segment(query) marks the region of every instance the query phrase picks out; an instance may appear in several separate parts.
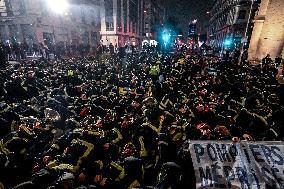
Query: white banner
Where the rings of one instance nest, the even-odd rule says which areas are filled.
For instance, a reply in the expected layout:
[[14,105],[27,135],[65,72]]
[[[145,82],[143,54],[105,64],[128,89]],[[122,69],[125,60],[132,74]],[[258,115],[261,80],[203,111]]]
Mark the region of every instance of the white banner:
[[284,189],[284,142],[243,142],[234,144],[230,141],[190,141],[189,148],[195,172],[196,180],[196,188],[208,189],[212,188],[217,189],[225,188],[240,189],[264,189],[268,188],[279,189]]

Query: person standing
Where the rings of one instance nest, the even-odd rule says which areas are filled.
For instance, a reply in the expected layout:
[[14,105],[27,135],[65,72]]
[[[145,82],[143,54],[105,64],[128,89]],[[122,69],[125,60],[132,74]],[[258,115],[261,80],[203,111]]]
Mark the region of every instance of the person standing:
[[0,69],[4,68],[7,62],[7,58],[8,56],[5,49],[4,50],[4,46],[1,42],[0,47]]
[[34,57],[38,57],[39,52],[39,50],[40,52],[39,47],[37,43],[33,43],[32,47],[33,55]]
[[103,49],[102,44],[99,44],[96,50],[96,54],[100,56],[103,52]]
[[22,58],[21,55],[22,54],[21,51],[22,53],[21,44],[19,42],[15,42],[17,43],[14,43],[14,51],[16,56],[16,60],[18,61]]
[[245,49],[242,54],[241,57],[241,63],[242,65],[247,61],[248,57],[248,51],[249,50]]
[[114,47],[112,43],[110,43],[109,48],[111,56],[112,55],[114,54]]
[[26,58],[28,53],[29,53],[29,46],[26,40],[24,40],[24,41],[21,45],[21,50],[22,48],[21,54],[21,56],[24,60]]
[[271,64],[273,62],[270,56],[270,54],[267,54],[266,57],[265,56],[262,60],[262,64],[267,66]]
[[9,60],[13,59],[12,58],[12,49],[11,45],[9,41],[6,41],[4,46],[3,47],[6,53],[5,54],[7,55],[6,59]]
[[282,61],[282,55],[279,55],[281,56],[277,56],[275,59],[275,63],[277,67],[278,66],[281,65]]

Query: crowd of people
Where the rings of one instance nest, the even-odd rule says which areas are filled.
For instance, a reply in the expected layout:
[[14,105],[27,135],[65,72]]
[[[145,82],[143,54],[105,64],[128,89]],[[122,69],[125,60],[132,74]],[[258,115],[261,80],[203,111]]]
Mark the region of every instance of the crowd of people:
[[29,58],[44,58],[48,59],[48,58],[56,56],[57,57],[70,57],[75,55],[78,56],[87,56],[94,55],[97,51],[97,47],[92,47],[88,44],[67,44],[63,42],[53,43],[46,40],[42,41],[44,42],[38,43],[28,44],[26,41],[22,42],[13,41],[15,42],[6,41],[5,43],[0,44],[1,53],[5,54],[5,59],[9,61],[18,61],[23,60]]
[[142,52],[125,56],[114,53],[103,63],[94,57],[48,60],[44,59],[23,61],[19,64],[7,65],[1,70],[0,85],[0,188],[33,189],[78,188],[82,189],[93,188],[124,189],[137,188],[177,189],[184,188],[195,188],[194,172],[186,141],[191,140],[228,140],[236,143],[241,140],[270,141],[284,140],[283,120],[284,86],[279,84],[276,79],[277,69],[269,64],[260,65],[237,64],[230,60],[223,61],[198,55],[169,54]]

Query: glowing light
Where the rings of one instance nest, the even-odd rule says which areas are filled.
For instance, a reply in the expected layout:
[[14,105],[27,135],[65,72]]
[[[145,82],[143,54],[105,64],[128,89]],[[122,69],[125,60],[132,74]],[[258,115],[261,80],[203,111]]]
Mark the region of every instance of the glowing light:
[[195,19],[191,22],[194,24],[197,23],[197,19]]
[[67,10],[69,6],[67,0],[46,0],[46,1],[48,5],[51,10],[58,14],[61,14],[66,13]]
[[166,43],[168,42],[170,38],[169,34],[164,33],[162,37],[163,41]]
[[224,45],[228,46],[232,44],[232,40],[231,39],[227,39],[224,41]]

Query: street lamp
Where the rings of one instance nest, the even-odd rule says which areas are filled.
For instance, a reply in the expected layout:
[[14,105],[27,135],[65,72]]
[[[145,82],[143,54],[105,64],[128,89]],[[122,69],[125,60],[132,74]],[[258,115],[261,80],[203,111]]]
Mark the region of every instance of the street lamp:
[[232,43],[232,39],[226,39],[224,42],[225,47],[226,46],[230,46]]
[[69,6],[68,1],[66,0],[46,0],[47,4],[52,11],[58,14],[62,14],[66,12]]

